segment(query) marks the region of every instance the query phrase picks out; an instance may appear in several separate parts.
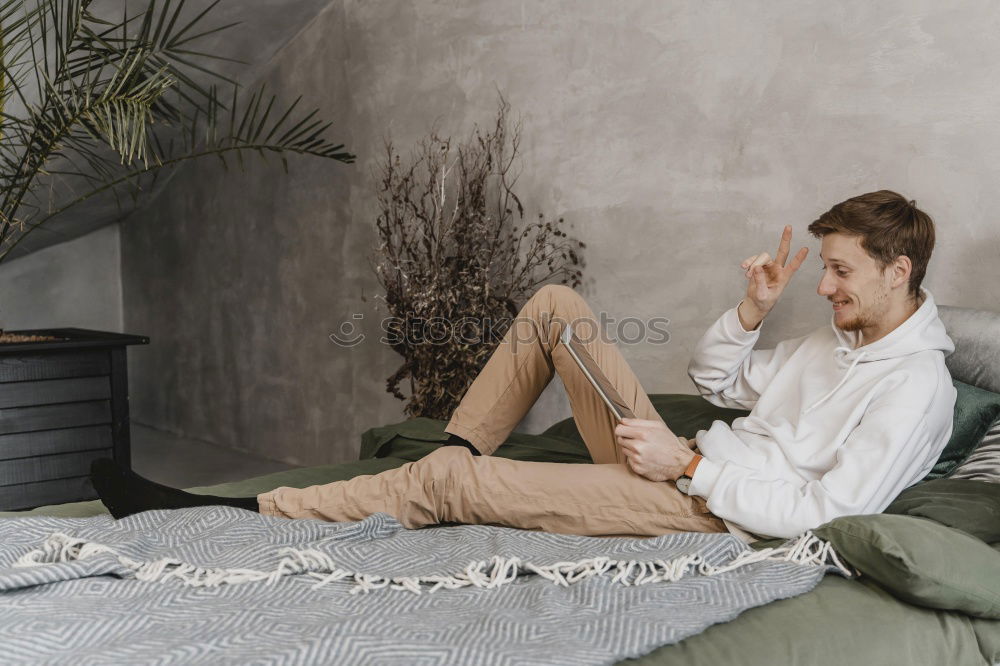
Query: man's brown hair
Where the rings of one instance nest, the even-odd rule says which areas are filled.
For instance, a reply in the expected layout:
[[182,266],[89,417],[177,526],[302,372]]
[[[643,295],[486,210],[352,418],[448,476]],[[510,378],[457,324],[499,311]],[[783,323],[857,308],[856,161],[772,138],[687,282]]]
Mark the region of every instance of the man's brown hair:
[[878,264],[882,270],[903,254],[911,260],[912,268],[909,283],[909,295],[917,298],[935,242],[934,224],[930,216],[916,207],[916,203],[891,190],[880,190],[853,197],[834,206],[809,225],[808,229],[817,239],[834,232],[861,237],[861,246]]

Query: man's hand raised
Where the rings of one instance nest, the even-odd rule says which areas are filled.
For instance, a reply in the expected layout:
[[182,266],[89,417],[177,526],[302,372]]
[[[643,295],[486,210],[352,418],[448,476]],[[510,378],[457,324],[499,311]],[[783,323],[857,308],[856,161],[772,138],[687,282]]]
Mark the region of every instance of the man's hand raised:
[[746,259],[741,264],[748,282],[746,297],[737,310],[744,329],[748,331],[756,329],[780,298],[781,294],[793,275],[804,261],[808,253],[808,248],[802,247],[786,266],[791,244],[792,228],[789,224],[783,230],[776,257],[772,260],[768,253],[764,252]]

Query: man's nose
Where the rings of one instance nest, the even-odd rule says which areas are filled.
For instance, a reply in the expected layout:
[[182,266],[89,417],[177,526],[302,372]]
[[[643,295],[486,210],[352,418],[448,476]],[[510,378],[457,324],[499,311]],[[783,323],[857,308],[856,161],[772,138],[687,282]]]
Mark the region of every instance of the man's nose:
[[817,289],[817,293],[822,296],[829,296],[835,293],[836,289],[833,284],[833,282],[825,273],[820,281]]

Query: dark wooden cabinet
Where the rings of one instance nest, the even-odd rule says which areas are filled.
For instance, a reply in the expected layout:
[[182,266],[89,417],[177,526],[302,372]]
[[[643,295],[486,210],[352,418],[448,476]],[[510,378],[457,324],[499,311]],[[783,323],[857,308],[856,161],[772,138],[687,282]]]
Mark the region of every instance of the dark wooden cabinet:
[[126,352],[129,345],[149,343],[147,337],[71,328],[10,332],[19,334],[52,336],[59,339],[50,341],[0,344],[0,510],[18,510],[49,504],[95,499],[96,494],[88,479],[91,460],[102,457],[112,457],[127,467],[131,466]]

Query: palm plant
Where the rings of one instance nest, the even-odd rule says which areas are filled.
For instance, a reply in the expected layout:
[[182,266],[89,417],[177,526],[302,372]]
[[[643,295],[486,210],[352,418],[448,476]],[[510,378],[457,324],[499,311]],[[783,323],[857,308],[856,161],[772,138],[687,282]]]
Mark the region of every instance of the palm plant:
[[199,40],[236,25],[205,26],[216,0],[192,17],[183,0],[149,0],[144,10],[130,17],[123,2],[120,17],[110,19],[92,12],[93,0],[0,0],[0,263],[23,239],[61,213],[98,195],[112,196],[121,208],[124,194],[131,194],[131,201],[164,169],[201,156],[236,157],[242,167],[245,153],[277,154],[287,170],[287,154],[304,154],[350,163],[355,157],[324,136],[331,124],[318,118],[319,110],[298,111],[300,98],[284,106],[262,86],[242,95],[237,82],[212,69],[211,62],[230,59],[199,49]]

